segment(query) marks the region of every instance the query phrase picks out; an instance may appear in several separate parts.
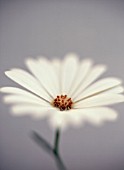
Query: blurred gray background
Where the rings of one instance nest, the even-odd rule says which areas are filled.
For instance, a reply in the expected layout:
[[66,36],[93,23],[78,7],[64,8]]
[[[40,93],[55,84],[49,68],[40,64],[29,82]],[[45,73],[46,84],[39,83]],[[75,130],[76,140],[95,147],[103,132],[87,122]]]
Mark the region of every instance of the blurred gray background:
[[[113,75],[119,77],[124,80],[124,0],[62,0],[1,0],[0,3],[0,87],[3,86],[10,85],[15,86],[15,83],[6,78],[4,74],[4,71],[14,67],[18,67],[26,69],[24,62],[25,58],[29,56],[35,57],[39,55],[44,55],[50,58],[55,56],[62,58],[67,52],[76,52],[82,58],[88,57],[93,59],[97,63],[102,63],[107,65],[109,69],[105,76]],[[124,104],[117,104],[119,105],[112,107],[118,110],[119,114],[118,120],[115,123],[107,122],[102,126],[98,128],[88,124],[80,129],[70,128],[68,130],[61,134],[60,151],[64,161],[69,170],[124,170]],[[54,160],[31,140],[30,135],[31,130],[34,130],[41,134],[44,138],[53,143],[54,135],[54,131],[49,126],[47,122],[42,120],[33,120],[29,117],[23,117],[19,118],[11,116],[9,106],[4,104],[2,101],[2,95],[1,93],[0,112],[0,170],[57,170]]]

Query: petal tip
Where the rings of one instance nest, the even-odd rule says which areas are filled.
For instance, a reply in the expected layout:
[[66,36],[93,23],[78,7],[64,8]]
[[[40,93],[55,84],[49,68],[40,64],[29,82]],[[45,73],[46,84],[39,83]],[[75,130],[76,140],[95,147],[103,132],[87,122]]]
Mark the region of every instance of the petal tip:
[[3,87],[0,87],[0,92],[3,92]]
[[65,56],[65,58],[72,58],[76,59],[80,57],[75,53],[73,52],[69,52],[71,53],[67,53]]
[[4,72],[6,76],[7,76],[10,71],[11,70],[8,70]]

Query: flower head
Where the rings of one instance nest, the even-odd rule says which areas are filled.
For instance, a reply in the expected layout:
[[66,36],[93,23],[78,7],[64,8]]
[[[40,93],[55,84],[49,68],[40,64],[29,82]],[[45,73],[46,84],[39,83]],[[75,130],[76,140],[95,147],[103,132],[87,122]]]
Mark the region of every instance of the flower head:
[[55,59],[50,61],[44,57],[40,57],[36,59],[32,59],[30,58],[26,60],[26,65],[31,73],[28,72],[21,69],[17,69],[15,68],[5,72],[6,76],[8,77],[23,87],[24,88],[10,87],[2,87],[0,92],[8,93],[8,95],[3,97],[5,102],[13,104],[12,109],[12,113],[16,115],[25,115],[27,114],[35,118],[48,117],[50,124],[54,127],[66,127],[69,125],[75,125],[77,126],[87,122],[97,125],[101,124],[104,120],[115,120],[117,116],[116,111],[106,106],[117,103],[124,101],[124,95],[121,94],[124,90],[122,86],[122,82],[120,79],[112,77],[106,78],[96,81],[106,70],[106,66],[102,65],[93,66],[92,60],[88,59],[79,61],[78,56],[75,54],[71,53],[65,56],[64,60]]

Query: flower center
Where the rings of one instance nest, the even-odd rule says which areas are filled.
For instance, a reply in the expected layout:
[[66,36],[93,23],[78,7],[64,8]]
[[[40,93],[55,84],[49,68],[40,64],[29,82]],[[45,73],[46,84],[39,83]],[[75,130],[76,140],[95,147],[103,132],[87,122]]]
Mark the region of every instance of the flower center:
[[73,107],[72,106],[73,102],[72,102],[71,98],[68,98],[67,95],[59,95],[61,96],[57,96],[54,100],[53,103],[54,107],[56,107],[60,109],[60,111],[69,110]]

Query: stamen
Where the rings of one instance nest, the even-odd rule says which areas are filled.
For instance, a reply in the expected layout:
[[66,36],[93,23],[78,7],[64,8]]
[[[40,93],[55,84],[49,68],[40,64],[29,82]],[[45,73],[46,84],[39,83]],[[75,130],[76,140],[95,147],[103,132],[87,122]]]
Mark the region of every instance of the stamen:
[[52,103],[54,107],[56,107],[60,109],[60,111],[69,110],[73,107],[72,106],[73,103],[70,97],[69,99],[67,95],[61,95],[59,96],[58,96],[54,99],[53,103]]

